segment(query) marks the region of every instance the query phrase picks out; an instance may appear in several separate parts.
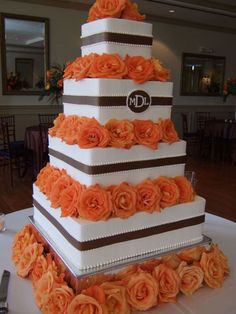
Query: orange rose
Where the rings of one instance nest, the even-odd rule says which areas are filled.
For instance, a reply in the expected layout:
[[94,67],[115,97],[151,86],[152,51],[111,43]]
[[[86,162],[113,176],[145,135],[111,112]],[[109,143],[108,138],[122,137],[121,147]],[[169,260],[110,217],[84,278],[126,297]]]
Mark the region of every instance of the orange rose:
[[12,252],[12,260],[16,266],[19,263],[20,259],[25,248],[32,244],[37,243],[37,239],[31,225],[26,225],[22,230],[17,233],[16,234],[13,241]]
[[119,18],[126,5],[126,0],[111,0],[113,1],[107,0],[96,0],[95,4],[90,8],[87,22],[90,22],[99,19],[111,17],[115,18]]
[[95,58],[93,64],[92,63],[88,76],[94,78],[106,78],[121,79],[125,77],[127,73],[127,68],[125,63],[118,54],[105,54],[105,53]]
[[164,264],[160,264],[154,269],[153,274],[154,277],[159,284],[159,301],[160,303],[171,302],[176,302],[176,297],[179,292],[180,280],[180,279],[176,271],[168,267]]
[[186,177],[182,176],[179,176],[174,178],[175,182],[177,185],[179,189],[180,194],[179,201],[181,203],[192,202],[194,199],[194,192],[190,181],[188,181]]
[[50,174],[53,173],[55,168],[48,163],[45,167],[41,169],[41,170],[37,176],[37,180],[36,180],[35,184],[40,190],[40,191],[44,193],[45,192],[45,188],[46,182]]
[[157,297],[159,292],[158,285],[154,278],[148,273],[140,271],[140,272],[130,277],[130,278],[127,284],[127,294],[128,302],[131,306],[133,309],[142,310],[147,310],[156,305],[157,303]]
[[68,186],[72,185],[73,181],[71,177],[66,174],[63,174],[55,183],[52,188],[49,198],[51,202],[51,206],[54,208],[56,208],[60,207],[60,200],[61,194]]
[[202,253],[205,251],[204,247],[196,246],[195,247],[187,249],[184,250],[179,253],[178,252],[178,256],[182,261],[186,261],[188,263],[199,262],[201,258]]
[[155,80],[164,82],[170,79],[170,71],[163,67],[163,66],[159,60],[157,59],[152,58],[151,60],[154,67],[154,78]]
[[222,286],[225,276],[224,277],[225,271],[224,266],[221,259],[219,255],[214,253],[215,252],[203,252],[201,257],[200,264],[201,267],[204,273],[204,280],[209,287],[214,288],[219,288]]
[[81,194],[85,188],[85,186],[81,185],[79,182],[73,181],[71,185],[70,185],[62,191],[60,198],[61,212],[61,217],[65,217],[70,216],[77,217],[79,216],[79,212],[78,208],[81,195]]
[[64,73],[63,78],[66,79],[70,79],[72,78],[74,73],[73,70],[73,63],[75,62],[67,62],[67,64],[64,70]]
[[67,314],[78,314],[76,313],[85,314],[104,314],[102,306],[99,304],[97,300],[89,296],[81,294],[80,294],[76,296],[75,296],[71,303],[69,305],[67,309]]
[[136,186],[137,198],[137,210],[142,211],[150,212],[150,213],[154,211],[160,211],[160,205],[161,193],[159,187],[156,185],[150,180],[146,180]]
[[148,260],[143,263],[140,265],[139,266],[140,269],[146,272],[152,273],[155,267],[159,265],[162,261],[159,259],[151,259],[153,260]]
[[50,270],[49,270],[45,273],[44,273],[37,283],[35,289],[34,293],[35,301],[38,307],[41,308],[46,301],[48,296],[54,288],[59,286],[63,284],[64,282],[63,277],[63,273],[60,277],[56,276],[54,272]]
[[141,84],[145,82],[153,79],[154,75],[154,70],[153,65],[150,59],[145,59],[144,57],[140,56],[135,56],[131,57],[128,55],[126,55],[125,60],[125,62],[127,66],[128,72],[127,77],[130,79],[134,80],[136,83]]
[[79,205],[79,215],[81,218],[93,221],[104,220],[109,219],[107,218],[111,215],[112,207],[111,198],[110,193],[105,190],[98,185],[87,187],[81,194]]
[[80,57],[75,60],[73,64],[73,78],[77,81],[87,77],[92,64],[97,56],[99,55],[95,53],[91,53],[91,54]]
[[160,203],[161,208],[164,208],[172,206],[178,203],[179,197],[179,191],[178,187],[175,182],[174,179],[165,177],[159,177],[158,179],[153,182],[159,186],[162,195]]
[[109,132],[111,140],[110,139],[110,144],[112,147],[121,148],[130,148],[134,143],[134,127],[132,123],[127,120],[121,120],[111,119],[106,123],[105,127]]
[[229,273],[228,259],[227,258],[224,254],[219,248],[217,244],[212,244],[210,250],[210,252],[213,252],[219,259],[222,265],[223,270],[224,268],[224,273],[227,274]]
[[125,8],[122,14],[121,18],[125,19],[134,20],[140,21],[145,19],[145,15],[141,15],[138,10],[138,5],[136,3],[132,3],[130,0],[126,0],[126,3]]
[[61,124],[57,131],[57,135],[56,136],[60,138],[67,143],[67,144],[72,145],[77,143],[77,135],[79,130],[80,124],[80,123],[79,119],[77,115],[69,115],[71,116],[67,116]]
[[49,129],[49,134],[53,137],[57,136],[57,132],[65,118],[65,117],[64,113],[59,113],[59,114],[55,120],[54,121],[54,125],[53,127]]
[[127,281],[128,281],[130,277],[137,273],[137,272],[139,268],[140,267],[136,264],[134,264],[129,266],[128,266],[123,269],[117,273],[117,277],[116,275],[117,280],[122,280],[126,282]]
[[201,268],[197,266],[192,265],[188,266],[186,262],[181,262],[177,270],[177,272],[180,278],[180,291],[186,295],[191,295],[202,286],[203,278],[204,278],[204,274]]
[[93,118],[94,119],[89,119],[85,121],[81,124],[77,138],[77,142],[80,147],[83,148],[103,147],[107,147],[109,144],[110,140],[110,136],[108,130],[106,129],[97,122],[97,120]]
[[42,305],[41,309],[43,313],[57,314],[60,313],[67,313],[67,309],[69,305],[74,297],[74,294],[72,289],[67,286],[68,285],[63,284],[63,285],[56,287],[53,289],[51,291],[47,296],[46,294],[45,300]]
[[135,188],[127,183],[123,182],[115,187],[112,192],[113,211],[114,215],[115,216],[121,218],[127,218],[134,214],[136,211],[136,207],[137,197],[136,193]]
[[162,263],[163,263],[170,268],[174,269],[175,270],[177,269],[181,262],[181,260],[178,256],[177,254],[169,254],[171,255],[164,256],[162,259]]
[[17,272],[18,275],[22,277],[27,277],[29,273],[33,270],[34,265],[38,257],[38,256],[42,255],[44,249],[42,245],[37,243],[33,243],[33,244],[28,245],[21,254],[19,261],[16,266]]
[[46,195],[48,198],[54,185],[59,178],[64,174],[65,174],[65,172],[63,169],[62,171],[54,167],[53,172],[50,173],[47,179],[46,181],[45,179],[45,185],[42,189],[42,190]]
[[37,260],[31,273],[30,274],[30,278],[32,281],[34,288],[37,284],[37,283],[44,273],[46,273],[49,269],[56,274],[58,273],[58,270],[56,265],[53,259],[51,254],[47,254],[46,256],[42,255],[38,256]]
[[106,300],[106,306],[108,310],[108,313],[118,314],[122,313],[123,314],[128,314],[130,313],[130,309],[126,299],[126,289],[122,284],[121,282],[104,282],[101,286],[101,287],[104,291]]
[[133,122],[135,139],[137,143],[148,147],[152,149],[157,149],[157,146],[158,142],[162,139],[162,130],[160,126],[156,124],[155,124],[150,120],[134,120]]
[[160,121],[160,125],[162,129],[163,134],[162,141],[170,144],[179,140],[179,138],[174,126],[173,122],[169,119],[165,119]]

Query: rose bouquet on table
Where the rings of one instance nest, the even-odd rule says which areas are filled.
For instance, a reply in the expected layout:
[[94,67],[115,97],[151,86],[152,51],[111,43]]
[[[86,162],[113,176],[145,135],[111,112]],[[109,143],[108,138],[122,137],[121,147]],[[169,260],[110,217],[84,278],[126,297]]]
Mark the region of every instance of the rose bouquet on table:
[[63,80],[64,68],[59,65],[54,65],[47,71],[46,76],[46,85],[39,98],[39,100],[41,100],[46,96],[48,96],[51,103],[56,102],[57,104],[59,100],[62,96],[63,92]]
[[228,96],[231,94],[236,94],[236,77],[231,78],[227,79],[224,85],[223,94],[223,99],[224,103],[226,101]]
[[65,313],[69,314],[78,313],[92,313],[103,314],[116,313],[128,314],[135,310],[145,311],[155,306],[159,306],[163,303],[171,303],[176,302],[179,294],[191,295],[204,285],[213,288],[220,288],[229,272],[228,262],[226,257],[215,243],[208,247],[198,246],[181,251],[175,254],[170,254],[160,258],[129,266],[114,274],[98,274],[87,278],[77,279],[70,277],[56,256],[48,252],[48,246],[31,225],[27,225],[16,234],[13,244],[12,257],[18,275],[24,278],[28,277],[32,282],[34,289],[34,297],[37,305],[43,313]]

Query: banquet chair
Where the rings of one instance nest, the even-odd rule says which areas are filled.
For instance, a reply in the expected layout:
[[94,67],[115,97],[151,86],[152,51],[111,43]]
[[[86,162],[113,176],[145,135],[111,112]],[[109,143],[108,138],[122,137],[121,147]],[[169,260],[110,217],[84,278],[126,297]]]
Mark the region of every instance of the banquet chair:
[[54,121],[57,115],[58,114],[38,114],[39,124],[42,125],[53,125],[53,121]]
[[215,119],[214,115],[211,114],[213,113],[207,112],[196,112],[196,129],[198,134],[199,142],[199,150],[202,157],[210,157],[211,147],[212,146],[211,139],[209,136],[207,128],[208,128],[208,126],[207,122],[211,121]]
[[12,128],[11,124],[10,127],[7,122],[2,122],[1,120],[0,142],[0,166],[5,168],[7,165],[10,169],[10,175],[11,185],[13,188],[13,170],[16,169],[18,170],[18,176],[20,177],[22,176],[21,171],[24,167],[23,163],[25,158],[25,154],[24,145],[20,145],[25,142],[19,141],[12,141],[12,139],[15,139],[15,135],[12,132]]
[[196,152],[199,146],[199,142],[198,133],[196,132],[189,132],[188,121],[188,119],[187,114],[182,114],[182,121],[183,137],[183,141],[184,139],[187,143],[187,153],[190,155]]
[[41,152],[41,156],[42,156],[41,160],[40,169],[44,167],[47,163],[49,160],[48,141],[48,129],[52,127],[53,126],[53,122],[55,119],[57,115],[58,114],[40,114],[38,115],[39,121],[40,138]]

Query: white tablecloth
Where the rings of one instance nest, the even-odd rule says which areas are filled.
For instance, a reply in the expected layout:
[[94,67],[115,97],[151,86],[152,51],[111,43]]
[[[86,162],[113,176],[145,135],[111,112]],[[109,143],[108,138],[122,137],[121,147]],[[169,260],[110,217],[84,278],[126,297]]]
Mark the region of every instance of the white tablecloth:
[[[230,275],[226,280],[223,287],[219,289],[212,289],[205,287],[199,290],[192,296],[187,297],[182,295],[178,298],[178,304],[164,304],[153,310],[148,311],[149,314],[159,313],[164,314],[236,314],[236,224],[230,221],[208,214],[206,214],[205,234],[212,238],[215,243],[218,243],[229,259],[230,269]],[[11,272],[11,276],[8,293],[9,313],[16,314],[33,314],[40,313],[34,302],[32,286],[30,281],[25,279],[21,279],[16,276],[15,268],[11,261],[11,248],[12,240],[16,232],[24,226],[27,222],[27,217],[32,214],[32,209],[27,209],[7,215],[6,220],[7,231],[0,233],[0,274],[2,274],[3,270],[7,269]]]

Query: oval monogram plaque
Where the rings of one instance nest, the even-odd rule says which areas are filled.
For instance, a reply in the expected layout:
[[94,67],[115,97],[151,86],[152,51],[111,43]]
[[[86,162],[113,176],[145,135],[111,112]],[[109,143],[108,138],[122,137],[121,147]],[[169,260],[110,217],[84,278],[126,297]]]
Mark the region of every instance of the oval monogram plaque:
[[141,90],[137,90],[132,92],[127,96],[126,103],[130,110],[136,113],[140,113],[146,111],[149,107],[151,104],[151,96],[146,92]]

